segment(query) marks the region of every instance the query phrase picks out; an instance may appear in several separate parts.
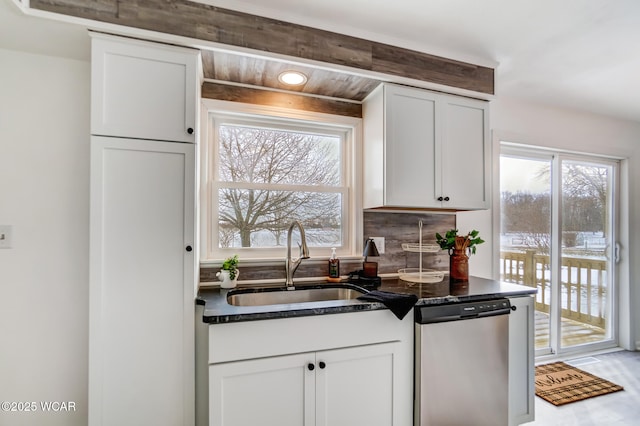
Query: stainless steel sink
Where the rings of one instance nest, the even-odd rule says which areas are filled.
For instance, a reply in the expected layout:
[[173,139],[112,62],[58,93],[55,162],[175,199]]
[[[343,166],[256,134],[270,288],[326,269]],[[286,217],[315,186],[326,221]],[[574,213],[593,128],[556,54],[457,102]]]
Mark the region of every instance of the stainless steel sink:
[[227,300],[230,305],[239,306],[256,306],[315,302],[341,300],[349,300],[354,299],[368,292],[360,287],[348,284],[339,285],[300,286],[291,291],[284,288],[264,288],[232,290],[227,295]]

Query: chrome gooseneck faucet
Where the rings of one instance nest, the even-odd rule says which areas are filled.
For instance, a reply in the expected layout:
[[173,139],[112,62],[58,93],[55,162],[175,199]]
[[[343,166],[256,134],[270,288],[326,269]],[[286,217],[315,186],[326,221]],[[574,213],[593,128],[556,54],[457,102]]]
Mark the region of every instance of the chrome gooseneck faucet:
[[[305,231],[302,225],[299,221],[295,221],[288,227],[287,242],[287,256],[285,261],[286,281],[285,283],[288,290],[294,290],[293,276],[299,265],[303,259],[307,259],[310,257],[306,241]],[[300,233],[301,243],[298,244],[300,249],[299,257],[295,259],[292,259],[291,254],[292,233],[294,226],[298,227]]]

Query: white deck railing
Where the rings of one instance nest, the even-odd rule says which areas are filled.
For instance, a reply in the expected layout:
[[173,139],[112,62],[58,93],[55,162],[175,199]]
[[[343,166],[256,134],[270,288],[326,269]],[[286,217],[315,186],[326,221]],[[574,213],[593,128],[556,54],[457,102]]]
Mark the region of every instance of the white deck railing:
[[[562,317],[604,328],[607,314],[607,304],[609,275],[606,260],[574,257],[563,257],[561,274],[562,298]],[[536,254],[535,250],[528,250],[524,252],[501,251],[501,280],[538,288],[536,299],[536,310],[549,313],[549,300],[551,293],[551,274],[548,255]]]

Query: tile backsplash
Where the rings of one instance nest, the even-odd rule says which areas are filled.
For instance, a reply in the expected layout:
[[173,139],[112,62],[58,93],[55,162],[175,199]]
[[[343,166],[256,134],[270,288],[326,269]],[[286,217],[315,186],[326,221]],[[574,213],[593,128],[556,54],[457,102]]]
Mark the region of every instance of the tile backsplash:
[[[369,257],[368,261],[374,261],[379,263],[378,274],[397,273],[398,269],[409,267],[418,267],[420,254],[415,252],[405,252],[402,247],[402,243],[419,243],[418,222],[422,220],[423,243],[435,241],[435,232],[443,234],[450,229],[455,228],[456,222],[456,214],[444,214],[428,212],[385,212],[374,210],[364,211],[363,236],[365,241],[368,237],[385,237],[385,253],[377,257]],[[244,267],[240,263],[241,273],[239,280],[284,279],[284,261],[279,266],[266,266]],[[448,270],[449,258],[446,252],[437,253],[422,253],[423,268]],[[320,277],[327,276],[327,267],[326,262],[321,263],[303,262],[296,273],[296,277]],[[200,272],[200,282],[217,283],[216,273],[221,269],[218,267],[201,267]],[[340,272],[343,276],[362,267],[362,262],[343,260],[341,262]]]
[[[435,242],[435,232],[443,234],[456,226],[456,214],[446,214],[419,212],[393,212],[365,211],[363,234],[365,240],[370,237],[385,237],[385,253],[377,257],[370,257],[369,261],[378,261],[378,274],[397,273],[397,269],[409,267],[418,267],[420,253],[404,251],[402,247],[402,243],[419,243],[419,222],[422,221],[422,243]],[[443,251],[436,253],[422,253],[422,264],[423,268],[443,270],[448,270],[449,257],[447,252]]]

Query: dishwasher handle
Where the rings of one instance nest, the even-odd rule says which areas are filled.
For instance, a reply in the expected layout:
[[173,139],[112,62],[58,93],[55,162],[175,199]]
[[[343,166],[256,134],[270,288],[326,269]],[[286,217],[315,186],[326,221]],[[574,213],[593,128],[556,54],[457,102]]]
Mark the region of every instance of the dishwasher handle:
[[489,300],[484,301],[456,303],[444,305],[430,305],[416,306],[414,311],[415,322],[419,324],[425,324],[464,320],[510,314],[512,308],[509,300],[505,298]]

